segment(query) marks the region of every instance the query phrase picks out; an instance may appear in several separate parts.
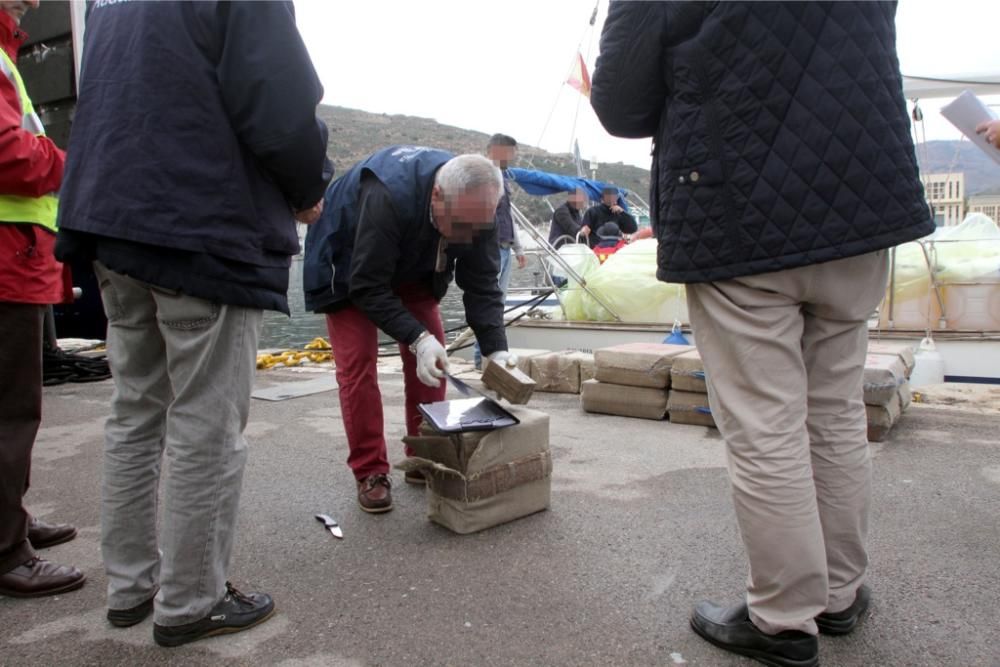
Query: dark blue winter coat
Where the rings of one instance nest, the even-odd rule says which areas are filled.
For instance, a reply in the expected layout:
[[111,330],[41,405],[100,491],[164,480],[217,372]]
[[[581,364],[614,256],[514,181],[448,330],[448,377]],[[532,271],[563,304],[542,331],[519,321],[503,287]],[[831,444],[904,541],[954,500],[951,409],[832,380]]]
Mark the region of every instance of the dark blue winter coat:
[[651,206],[658,243],[658,278],[676,282],[703,282],[792,268],[872,252],[926,235],[934,229],[919,179],[895,49],[894,2],[616,2],[609,9],[593,80],[592,104],[604,126],[617,137],[654,137]]
[[[326,157],[326,128],[314,115],[323,91],[296,27],[291,2],[98,2],[89,5],[79,94],[60,199],[60,228],[107,238],[277,270],[286,276],[291,257],[299,250],[293,210],[310,207],[320,200],[333,171]],[[155,282],[156,267],[150,267],[144,278]]]

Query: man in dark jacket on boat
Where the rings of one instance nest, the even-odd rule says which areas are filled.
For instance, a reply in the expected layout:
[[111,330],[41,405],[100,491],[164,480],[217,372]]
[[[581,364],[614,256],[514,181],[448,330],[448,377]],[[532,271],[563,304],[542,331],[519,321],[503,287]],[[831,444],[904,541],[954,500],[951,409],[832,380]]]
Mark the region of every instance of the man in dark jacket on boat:
[[[582,225],[592,230],[597,230],[609,222],[615,223],[622,234],[629,235],[639,231],[635,218],[624,209],[619,203],[619,192],[617,188],[607,187],[602,190],[602,201],[587,210],[583,217]],[[591,247],[596,247],[597,241],[595,236],[588,237]]]
[[587,203],[587,195],[584,190],[578,189],[571,193],[563,205],[554,210],[550,227],[548,242],[557,249],[566,243],[573,243],[579,234],[587,238],[591,234],[591,228],[583,224],[581,212]]
[[750,563],[746,600],[730,608],[702,602],[690,622],[697,633],[719,647],[776,665],[814,666],[818,661],[817,633],[850,633],[869,605],[867,539],[871,476],[862,385],[868,319],[884,295],[887,276],[886,248],[924,236],[935,229],[922,196],[895,51],[894,3],[665,3],[613,2],[604,26],[591,103],[608,132],[623,137],[653,137],[652,210],[658,241],[658,278],[687,284],[689,311],[708,376],[711,408],[726,443],[737,518]]
[[[381,396],[377,382],[378,328],[397,341],[403,363],[407,433],[416,436],[421,420],[417,405],[445,399],[444,373],[448,367],[443,328],[438,306],[453,277],[463,292],[466,318],[488,360],[505,364],[515,361],[508,352],[503,320],[504,303],[497,277],[500,268],[494,215],[503,190],[502,173],[489,159],[478,155],[455,156],[445,151],[415,146],[394,146],[379,151],[358,164],[331,185],[326,194],[323,216],[306,234],[304,288],[307,309],[326,314],[339,389],[339,398],[350,452],[347,463],[356,477],[359,507],[370,514],[392,510],[391,482],[384,432]],[[424,483],[422,475],[407,472],[406,482]]]
[[[108,576],[108,621],[117,627],[138,624],[155,609],[153,636],[157,643],[171,647],[212,635],[241,631],[269,618],[275,606],[266,593],[241,594],[227,580],[247,447],[244,440],[262,315],[265,308],[288,312],[286,295],[291,257],[299,250],[294,210],[305,223],[315,218],[331,173],[326,154],[326,128],[314,115],[323,91],[296,27],[292,3],[220,2],[100,2],[89,5],[80,90],[61,195],[59,252],[93,260],[108,320],[108,356],[116,385],[106,429],[102,506],[102,552]],[[157,490],[164,453],[169,463],[161,531],[157,531]]]

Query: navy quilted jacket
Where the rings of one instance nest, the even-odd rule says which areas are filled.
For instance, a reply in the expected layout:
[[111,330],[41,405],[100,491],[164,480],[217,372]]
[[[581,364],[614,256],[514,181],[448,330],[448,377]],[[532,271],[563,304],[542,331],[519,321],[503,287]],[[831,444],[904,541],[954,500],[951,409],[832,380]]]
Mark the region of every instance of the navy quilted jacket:
[[894,3],[650,2],[615,2],[610,6],[593,80],[592,105],[608,132],[621,137],[654,137],[651,204],[658,241],[658,278],[673,282],[706,282],[803,266],[871,252],[924,236],[934,229],[919,180],[895,48]]

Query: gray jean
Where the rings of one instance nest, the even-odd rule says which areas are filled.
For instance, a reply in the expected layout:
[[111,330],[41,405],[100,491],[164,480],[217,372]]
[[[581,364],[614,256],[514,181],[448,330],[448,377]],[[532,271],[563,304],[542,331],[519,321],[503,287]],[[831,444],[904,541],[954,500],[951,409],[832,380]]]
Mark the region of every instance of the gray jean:
[[[231,554],[246,451],[243,433],[247,421],[262,314],[261,310],[222,305],[146,284],[94,263],[108,320],[108,359],[116,382],[106,432],[102,509],[102,552],[108,578],[108,607],[123,610],[147,601],[159,584],[155,605],[155,623],[171,627],[202,619],[224,595],[226,574]],[[156,524],[158,487],[164,450],[170,466],[166,475],[161,539],[158,547]]]

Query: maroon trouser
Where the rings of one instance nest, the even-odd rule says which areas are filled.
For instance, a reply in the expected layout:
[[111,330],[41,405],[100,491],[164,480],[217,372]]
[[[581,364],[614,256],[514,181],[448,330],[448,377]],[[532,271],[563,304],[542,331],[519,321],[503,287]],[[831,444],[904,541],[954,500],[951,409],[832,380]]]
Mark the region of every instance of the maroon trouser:
[[[388,473],[390,468],[387,456],[381,396],[377,380],[378,331],[374,323],[359,309],[352,305],[327,315],[327,323],[334,359],[342,415],[349,448],[348,464],[357,479],[361,480],[371,475]],[[416,435],[421,421],[418,404],[444,400],[446,389],[443,381],[436,387],[427,387],[416,377],[416,357],[402,343],[399,347],[403,363],[406,425],[408,435]],[[424,289],[404,287],[396,290],[404,306],[432,334],[443,344],[444,336],[437,301]]]
[[0,575],[9,572],[35,555],[27,538],[29,516],[21,501],[28,488],[32,450],[41,419],[42,397],[42,329],[46,306],[0,302]]

